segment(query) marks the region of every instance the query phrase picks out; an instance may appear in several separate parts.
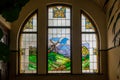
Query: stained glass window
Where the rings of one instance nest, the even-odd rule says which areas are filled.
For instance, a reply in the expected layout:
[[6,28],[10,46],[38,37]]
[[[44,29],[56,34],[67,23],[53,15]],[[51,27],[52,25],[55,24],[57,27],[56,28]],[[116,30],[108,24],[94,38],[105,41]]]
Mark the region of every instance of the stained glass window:
[[36,73],[37,65],[37,14],[35,14],[29,19],[28,20],[25,24],[22,31],[21,30],[20,39],[20,53],[19,51],[20,58],[19,56],[20,64],[20,73]]
[[[47,46],[46,52],[47,50],[47,68],[48,73],[71,73],[71,56],[72,58],[71,48],[75,48],[70,44],[72,43],[71,28],[71,8],[65,5],[56,5],[52,6],[48,6],[48,24],[45,31],[47,31],[47,40],[45,40],[47,43],[46,48]],[[25,23],[21,29],[20,33],[19,46],[19,72],[22,73],[37,73],[37,69],[40,69],[40,66],[37,66],[37,61],[39,64],[37,57],[39,58],[41,57],[37,56],[37,46],[38,42],[37,35],[37,14],[33,14],[35,15],[31,15],[31,17],[26,20]],[[81,32],[81,42],[79,46],[81,46],[81,54],[83,55],[78,57],[82,59],[81,63],[83,63],[80,65],[78,65],[82,67],[82,73],[97,73],[99,72],[98,67],[99,69],[98,62],[99,58],[98,51],[98,37],[95,26],[91,21],[86,15],[82,14],[81,19],[81,31],[78,32]],[[73,43],[77,41],[78,40],[72,39],[74,40]],[[46,63],[40,63],[40,65],[42,64],[46,64]],[[44,36],[46,35],[42,35],[42,37]],[[74,62],[73,60],[73,64],[74,66]],[[80,42],[79,40],[78,44]],[[45,53],[40,53],[43,54]],[[80,37],[79,35],[78,37]],[[39,44],[38,46],[40,46]],[[79,53],[78,54],[79,56]]]
[[98,49],[97,36],[93,25],[89,19],[84,15],[82,13],[82,73],[97,73],[98,71]]
[[94,27],[90,20],[84,16],[82,16],[82,32],[95,32]]
[[71,26],[70,21],[70,8],[65,6],[51,6],[53,7],[49,7],[48,10],[48,73],[70,73],[71,69],[71,40],[70,35],[71,37],[70,30],[71,30],[70,27],[71,29],[70,24]]
[[37,30],[37,19],[36,21],[37,17],[35,14],[34,16],[30,18],[24,26],[23,31],[24,32],[36,32]]
[[51,27],[57,26],[62,27],[69,27],[70,25],[70,15],[71,11],[70,13],[70,8],[65,6],[51,6],[53,7],[49,7],[48,12],[48,26]]

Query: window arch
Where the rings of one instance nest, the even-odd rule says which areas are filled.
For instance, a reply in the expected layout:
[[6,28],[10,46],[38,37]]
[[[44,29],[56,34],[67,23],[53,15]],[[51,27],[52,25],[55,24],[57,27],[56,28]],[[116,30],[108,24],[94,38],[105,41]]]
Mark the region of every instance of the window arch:
[[19,41],[19,73],[36,73],[37,71],[37,14],[36,12],[34,13],[27,19],[22,27],[21,32],[20,30]]
[[99,53],[99,48],[98,37],[99,39],[98,35],[97,30],[94,24],[87,14],[86,14],[83,12],[82,11],[81,18],[81,40],[82,46],[81,44],[82,48],[81,52],[82,54],[82,73],[98,73],[99,71],[99,64],[100,66],[99,61],[99,56],[100,58]]
[[[47,73],[72,73],[72,67],[70,66],[74,65],[74,60],[73,62],[71,58],[75,55],[72,55],[72,49],[75,47],[72,47],[75,41],[77,40],[73,39],[72,38],[72,32],[75,32],[75,30],[72,30],[72,19],[70,18],[75,17],[71,15],[72,13],[71,6],[58,4],[59,5],[53,5],[47,6],[47,11],[48,9],[47,16],[48,17],[47,19],[48,21],[44,23],[47,23],[47,26],[45,32],[47,32],[47,39],[46,40],[47,46],[46,44],[47,58],[46,56],[47,62],[45,63],[39,63],[42,64],[47,64],[46,69]],[[81,23],[81,27],[77,26],[75,27],[79,27],[80,30],[78,30],[80,34],[80,36],[76,35],[74,36],[78,36],[80,39],[80,41],[78,39],[77,42],[78,43],[79,47],[80,47],[78,53],[80,54],[77,54],[82,61],[77,61],[81,63],[80,65],[82,68],[82,70],[78,72],[83,73],[97,73],[100,71],[99,68],[99,51],[99,41],[98,43],[99,38],[96,27],[95,26],[91,19],[89,18],[87,14],[85,14],[82,10],[81,16],[81,20],[80,18]],[[41,45],[37,45],[38,40],[37,35],[39,31],[37,28],[37,13],[35,12],[27,19],[21,29],[19,37],[19,73],[37,73],[37,69],[41,68],[40,67],[39,64],[37,67],[37,65],[39,62],[37,58],[41,58],[43,57],[37,56],[38,50],[38,48],[37,47]],[[46,35],[40,35],[42,36],[46,36]],[[44,53],[39,53],[42,54],[46,54]],[[81,56],[78,55],[81,54]],[[39,34],[38,37],[40,36]],[[81,44],[80,46],[79,43]]]

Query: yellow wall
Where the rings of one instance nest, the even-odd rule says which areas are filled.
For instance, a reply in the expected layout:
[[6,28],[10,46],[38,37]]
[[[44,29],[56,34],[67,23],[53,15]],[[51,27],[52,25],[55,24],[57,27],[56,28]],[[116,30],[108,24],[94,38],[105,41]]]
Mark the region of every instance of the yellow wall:
[[[39,80],[37,79],[46,80],[67,80],[81,80],[79,79],[88,80],[107,80],[107,50],[106,52],[107,46],[107,35],[106,18],[105,14],[103,11],[98,5],[93,2],[89,0],[52,0],[30,0],[22,9],[22,10],[20,13],[18,20],[14,21],[12,24],[11,32],[10,35],[11,35],[10,40],[10,46],[12,53],[10,63],[10,80],[31,80]],[[77,60],[80,60],[78,55],[77,54],[73,54],[72,61],[75,65],[72,65],[73,71],[73,75],[46,75],[46,64],[43,63],[46,63],[46,42],[46,34],[47,18],[47,5],[51,4],[55,4],[54,3],[60,4],[64,3],[72,6],[72,30],[76,31],[76,32],[74,32],[72,37],[73,39],[77,39],[77,36],[75,35],[78,35],[77,30],[79,30],[78,28],[80,25],[80,11],[81,9],[84,11],[91,17],[95,24],[99,32],[100,40],[100,44],[101,66],[101,73],[99,74],[94,75],[90,74],[80,74],[80,70],[77,69],[81,66],[77,63],[80,62]],[[37,8],[38,12],[38,42],[39,40],[38,45],[44,45],[42,47],[38,46],[38,52],[43,53],[45,54],[38,54],[38,55],[40,58],[37,65],[41,67],[38,69],[38,75],[17,75],[17,58],[18,54],[16,54],[18,50],[18,38],[20,29],[22,26],[22,25],[26,19],[30,14],[36,10]],[[74,43],[72,47],[77,47],[76,48],[73,48],[72,52],[75,53],[77,53],[77,48],[80,48],[75,46],[76,43]],[[40,42],[42,43],[39,43]],[[42,63],[44,64],[41,64]]]

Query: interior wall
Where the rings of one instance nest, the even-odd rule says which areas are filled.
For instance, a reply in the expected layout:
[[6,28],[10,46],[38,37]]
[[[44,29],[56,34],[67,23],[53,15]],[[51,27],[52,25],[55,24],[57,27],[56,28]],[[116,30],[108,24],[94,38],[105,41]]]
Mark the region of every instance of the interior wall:
[[108,34],[107,32],[108,36],[108,62],[109,76],[109,80],[120,80],[120,52],[119,54],[120,50],[120,46],[119,48],[120,44],[120,1],[118,0],[109,0],[109,2],[107,4],[107,22],[108,20],[107,28],[108,32],[107,30]]
[[[105,14],[101,8],[93,2],[88,0],[75,0],[77,1],[71,0],[59,0],[61,1],[53,0],[30,0],[22,9],[22,10],[20,13],[18,20],[17,20],[12,23],[11,34],[10,32],[11,37],[10,42],[11,53],[10,70],[10,74],[9,79],[12,80],[27,80],[25,79],[34,80],[38,79],[49,80],[47,79],[54,80],[74,80],[74,79],[78,80],[82,79],[87,80],[87,79],[92,80],[107,80],[107,51],[105,51],[107,48],[107,36],[106,38],[107,31],[106,22],[106,18]],[[17,60],[18,53],[17,55],[18,49],[18,40],[19,32],[22,26],[22,25],[28,16],[37,9],[38,11],[38,28],[39,32],[42,32],[42,34],[37,33],[39,34],[38,41],[44,42],[40,44],[44,46],[42,46],[42,49],[38,46],[38,52],[43,53],[47,53],[45,52],[46,46],[46,37],[42,35],[46,35],[46,32],[43,31],[46,31],[47,21],[47,5],[51,4],[55,4],[54,3],[60,4],[64,3],[72,6],[72,26],[73,30],[75,30],[75,26],[80,26],[80,11],[81,9],[87,13],[91,17],[95,24],[98,30],[100,38],[100,47],[101,63],[102,67],[101,68],[101,73],[99,74],[94,74],[96,75],[90,74],[78,74],[81,72],[76,68],[79,67],[77,61],[77,56],[75,53],[72,60],[76,65],[72,67],[73,69],[73,74],[67,75],[47,75],[46,72],[46,64],[39,64],[40,63],[46,63],[46,54],[43,55],[39,54],[40,55],[37,55],[41,57],[38,63],[38,65],[41,66],[38,70],[38,75],[18,75],[17,72],[17,66],[18,62]],[[73,37],[76,37],[77,33],[72,33],[74,34]],[[75,51],[73,48],[73,52]],[[40,45],[39,43],[37,44]],[[42,41],[41,39],[42,37]]]

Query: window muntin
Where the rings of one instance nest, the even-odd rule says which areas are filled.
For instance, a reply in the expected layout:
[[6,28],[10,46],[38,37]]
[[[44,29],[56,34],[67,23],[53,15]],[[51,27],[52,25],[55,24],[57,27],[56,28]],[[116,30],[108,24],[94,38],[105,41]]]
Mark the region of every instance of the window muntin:
[[97,37],[95,29],[92,23],[86,16],[82,14],[82,20],[81,18],[82,24],[81,28],[82,27],[81,31],[82,41],[82,73],[97,73],[98,71],[98,48]]
[[70,7],[59,5],[55,6],[48,7],[48,73],[70,73],[71,71],[71,25],[70,20],[71,22],[70,18],[71,20],[70,16],[71,17],[70,11]]
[[20,73],[36,73],[37,67],[37,14],[34,14],[33,16],[29,18],[23,27],[23,28],[20,35],[20,43],[19,41],[20,45],[20,49],[19,53],[20,57],[19,56],[20,66]]

